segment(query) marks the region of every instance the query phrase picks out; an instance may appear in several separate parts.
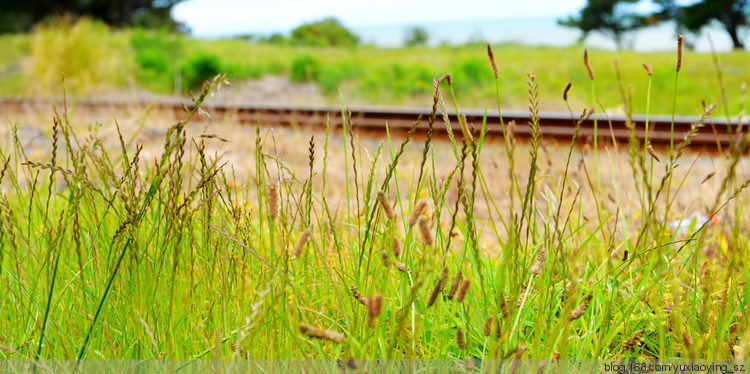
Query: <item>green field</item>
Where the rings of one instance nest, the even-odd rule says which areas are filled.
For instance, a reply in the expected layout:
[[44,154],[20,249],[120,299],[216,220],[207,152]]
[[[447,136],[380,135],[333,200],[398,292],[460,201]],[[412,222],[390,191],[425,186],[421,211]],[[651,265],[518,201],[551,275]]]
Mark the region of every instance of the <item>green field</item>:
[[[308,138],[293,130],[241,126],[229,135],[232,124],[204,117],[197,109],[226,78],[218,75],[195,92],[196,107],[147,144],[138,143],[143,124],[156,120],[145,113],[115,126],[119,113],[111,113],[106,125],[80,121],[76,109],[58,106],[32,120],[7,111],[0,149],[0,359],[53,359],[384,358],[407,359],[532,358],[745,358],[750,344],[747,303],[750,292],[748,193],[748,134],[712,157],[690,152],[692,132],[656,152],[632,135],[629,144],[576,143],[554,146],[539,138],[538,110],[568,108],[561,89],[572,80],[568,101],[573,122],[594,99],[628,112],[671,113],[677,79],[677,112],[697,113],[695,130],[746,105],[738,86],[749,72],[740,53],[720,55],[723,80],[717,80],[711,56],[686,53],[682,71],[676,75],[674,53],[648,54],[620,53],[621,82],[611,66],[615,53],[590,51],[596,79],[591,83],[579,48],[560,49],[496,46],[499,78],[495,80],[485,46],[427,49],[305,49],[231,41],[211,42],[127,31],[83,33],[97,25],[78,25],[69,32],[103,51],[78,50],[88,58],[55,60],[65,69],[70,92],[95,92],[103,82],[117,89],[150,82],[158,93],[174,89],[141,68],[133,39],[154,38],[152,63],[176,44],[186,62],[198,56],[194,79],[214,54],[235,81],[267,74],[293,74],[293,60],[303,52],[320,62],[320,74],[343,74],[343,109],[350,98],[381,105],[425,100],[435,127],[461,127],[465,140],[437,141],[390,135],[378,140],[361,137],[348,125],[334,124]],[[62,90],[53,73],[25,69],[55,65],[22,61],[34,45],[74,40],[42,32],[36,36],[4,36],[3,66],[21,64],[20,71],[5,70],[0,87],[8,93],[34,94],[25,90]],[[517,145],[511,125],[502,135],[443,121],[445,111],[482,105],[486,102],[530,109],[531,141]],[[645,60],[654,68],[650,91],[648,77],[640,63]],[[631,81],[634,86],[632,97],[619,91]],[[234,138],[232,152],[220,147],[227,138]],[[432,84],[448,70],[452,77]],[[46,129],[32,132],[39,121]]]
[[[197,91],[203,81],[221,72],[226,72],[231,82],[236,83],[269,75],[284,75],[296,82],[313,82],[318,86],[329,104],[338,104],[338,89],[342,90],[349,104],[428,106],[433,79],[448,71],[456,78],[455,90],[465,108],[494,107],[494,83],[485,78],[492,72],[486,61],[485,44],[455,46],[398,48],[386,49],[369,46],[349,47],[306,47],[231,40],[208,41],[164,33],[126,30],[112,31],[103,26],[84,21],[74,25],[62,23],[53,27],[41,28],[29,35],[3,36],[0,41],[0,95],[61,94],[60,76],[65,75],[69,92],[86,95],[135,88],[163,94]],[[670,114],[676,104],[676,114],[697,115],[703,112],[702,101],[709,103],[722,101],[712,55],[686,52],[682,78],[677,87],[677,98],[675,104],[675,51],[649,53],[598,51],[590,51],[590,60],[596,75],[594,91],[599,93],[597,111],[605,108],[612,113],[622,111],[614,61],[618,58],[622,84],[625,91],[632,85],[635,113]],[[507,109],[525,109],[526,73],[532,70],[540,79],[540,109],[545,110],[567,111],[561,99],[562,89],[570,82],[574,85],[570,100],[573,107],[592,106],[591,84],[583,63],[583,47],[552,48],[501,44],[493,46],[499,63],[501,92],[500,105]],[[750,78],[747,68],[748,52],[719,53],[726,90],[735,101],[729,103],[729,114],[738,115],[741,85]],[[654,71],[652,88],[661,93],[650,98],[650,108],[646,108],[647,75],[642,65],[645,61]]]

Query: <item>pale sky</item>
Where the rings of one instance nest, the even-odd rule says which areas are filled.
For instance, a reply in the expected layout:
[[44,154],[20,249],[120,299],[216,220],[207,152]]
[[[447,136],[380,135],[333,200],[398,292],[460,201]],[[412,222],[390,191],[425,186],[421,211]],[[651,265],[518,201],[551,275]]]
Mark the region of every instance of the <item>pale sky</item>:
[[173,14],[176,19],[186,23],[192,30],[193,34],[200,37],[223,36],[247,33],[256,33],[287,32],[295,27],[307,22],[316,21],[328,16],[335,16],[349,27],[402,24],[419,25],[441,22],[462,22],[478,20],[493,20],[544,17],[560,17],[575,14],[586,4],[586,0],[417,0],[270,0],[254,1],[232,0],[187,0],[173,8]]

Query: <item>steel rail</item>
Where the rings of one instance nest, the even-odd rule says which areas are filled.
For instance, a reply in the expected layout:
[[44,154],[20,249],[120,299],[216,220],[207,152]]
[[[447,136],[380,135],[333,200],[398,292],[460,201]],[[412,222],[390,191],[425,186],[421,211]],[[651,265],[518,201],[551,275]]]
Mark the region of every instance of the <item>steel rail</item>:
[[[341,126],[341,111],[339,107],[327,106],[287,106],[250,103],[210,103],[203,103],[202,108],[214,118],[229,116],[235,121],[252,124],[256,123],[286,126],[324,126],[328,117],[332,126]],[[427,132],[429,113],[429,108],[387,107],[350,107],[354,128],[376,135],[385,133],[386,123],[390,132],[408,131],[420,115],[422,116],[416,132]],[[631,122],[626,116],[595,113],[582,122],[579,137],[584,140],[593,138],[596,118],[597,132],[600,139],[613,139],[619,142],[628,142],[632,125],[637,139],[643,141],[646,136],[644,115],[634,115]],[[192,103],[175,100],[120,100],[82,99],[68,102],[69,106],[89,110],[107,110],[127,107],[144,108],[148,106],[161,110],[172,111],[178,116],[185,108],[192,109]],[[715,117],[709,117],[693,138],[691,142],[706,146],[727,145],[738,138],[737,129],[741,121]],[[571,139],[579,113],[541,112],[539,116],[541,138]],[[657,144],[668,144],[671,138],[672,116],[650,115],[649,120],[648,141]],[[0,111],[12,108],[29,110],[41,106],[62,105],[61,99],[0,98]],[[502,123],[516,122],[514,134],[518,138],[526,138],[530,135],[529,112],[514,110],[502,110]],[[674,116],[674,143],[678,145],[697,122],[699,116]],[[502,136],[500,116],[493,110],[486,113],[486,127],[491,137]],[[480,127],[485,117],[484,110],[461,110],[469,124]],[[455,111],[448,111],[448,116],[455,136],[460,137],[461,132]],[[447,135],[447,128],[439,117],[435,127],[436,135]]]

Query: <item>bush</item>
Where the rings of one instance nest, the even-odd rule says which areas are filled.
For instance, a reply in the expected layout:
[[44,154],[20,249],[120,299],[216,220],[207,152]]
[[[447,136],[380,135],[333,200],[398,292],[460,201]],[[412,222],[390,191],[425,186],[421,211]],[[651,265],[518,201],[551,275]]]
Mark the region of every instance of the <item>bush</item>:
[[130,37],[130,43],[133,48],[135,55],[135,60],[138,66],[137,77],[140,84],[150,89],[161,92],[166,92],[172,89],[174,84],[173,79],[177,62],[183,57],[183,39],[178,35],[168,33],[164,31],[158,32],[149,32],[142,30],[138,30]]
[[199,89],[205,81],[210,79],[222,72],[222,62],[217,56],[204,53],[200,53],[186,61],[183,67],[182,74],[186,89],[191,90]]
[[36,27],[31,35],[30,50],[30,63],[24,65],[24,72],[27,83],[26,88],[31,94],[59,92],[63,76],[65,80],[65,87],[70,94],[87,94],[96,89],[120,87],[130,83],[134,62],[128,45],[114,35],[106,25],[83,17],[74,23],[70,17],[59,17]]
[[320,66],[320,62],[307,54],[300,54],[292,61],[290,75],[290,80],[294,82],[310,82],[317,81],[320,76],[321,67]]
[[290,41],[295,44],[303,45],[324,46],[350,46],[357,45],[359,41],[359,37],[343,26],[341,22],[335,18],[330,17],[320,21],[300,26],[294,29],[291,34]]

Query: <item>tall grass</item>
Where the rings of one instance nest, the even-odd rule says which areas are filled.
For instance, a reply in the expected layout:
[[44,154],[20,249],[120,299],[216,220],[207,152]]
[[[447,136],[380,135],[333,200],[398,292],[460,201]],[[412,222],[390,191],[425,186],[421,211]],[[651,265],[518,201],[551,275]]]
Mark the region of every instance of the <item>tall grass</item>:
[[[691,168],[685,157],[696,130],[711,123],[712,107],[698,109],[695,126],[660,162],[647,164],[645,146],[632,137],[628,150],[636,190],[605,181],[615,164],[607,165],[608,147],[581,158],[581,165],[570,169],[572,154],[587,151],[576,133],[567,150],[563,173],[554,172],[542,162],[545,151],[538,115],[545,72],[529,73],[526,82],[532,137],[528,168],[522,171],[513,133],[521,124],[503,124],[503,134],[489,133],[483,124],[451,123],[443,115],[444,127],[460,126],[463,136],[451,139],[447,157],[436,156],[432,128],[444,112],[444,94],[459,109],[454,88],[462,83],[450,74],[433,81],[430,126],[418,160],[411,163],[404,156],[419,122],[403,137],[388,136],[372,156],[359,142],[356,123],[342,106],[342,124],[328,123],[322,149],[314,138],[298,146],[308,150],[309,169],[299,175],[286,165],[277,145],[292,141],[258,124],[254,145],[247,144],[246,155],[253,159],[254,172],[247,181],[237,180],[220,155],[206,152],[206,139],[187,127],[210,92],[225,82],[221,75],[205,84],[192,109],[166,132],[162,153],[151,161],[118,130],[118,147],[109,150],[97,136],[77,137],[64,107],[55,113],[51,159],[30,159],[17,135],[0,150],[2,193],[0,197],[0,279],[6,290],[0,300],[3,358],[456,358],[529,358],[666,357],[744,358],[750,338],[747,334],[747,216],[747,175],[736,167],[749,145],[744,132],[725,154],[727,171],[708,213],[731,217],[727,224],[694,222],[687,231],[667,225],[667,219],[687,215],[673,205],[687,179],[672,178],[676,167]],[[508,177],[484,170],[480,161],[488,139],[503,135],[506,159],[511,171]],[[346,183],[333,188],[325,182],[331,146],[344,148]],[[589,110],[575,111],[576,84],[564,89],[563,104],[571,108],[571,123],[578,128]],[[488,50],[498,98],[504,93],[501,78],[507,68]],[[509,178],[509,188],[499,194],[490,186]],[[451,171],[438,180],[436,159]],[[628,114],[632,113],[633,98],[622,95]],[[592,158],[600,158],[602,169],[592,168]],[[341,138],[329,132],[341,124]],[[322,152],[323,169],[313,167]],[[591,173],[604,177],[600,188]]]

